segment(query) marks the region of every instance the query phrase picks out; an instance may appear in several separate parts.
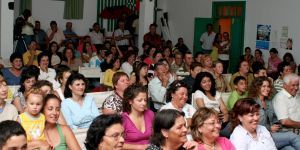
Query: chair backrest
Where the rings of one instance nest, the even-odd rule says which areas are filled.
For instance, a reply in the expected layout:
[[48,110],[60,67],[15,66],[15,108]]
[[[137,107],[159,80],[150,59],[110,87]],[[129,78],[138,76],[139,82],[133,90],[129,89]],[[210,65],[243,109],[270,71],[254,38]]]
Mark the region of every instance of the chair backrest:
[[87,130],[89,129],[76,129],[78,130],[73,130],[76,140],[77,139],[79,146],[80,144],[81,150],[86,150],[84,143],[87,135]]
[[227,106],[228,99],[231,93],[232,92],[224,92],[220,94],[222,95],[221,96],[223,101],[226,106]]
[[232,74],[222,74],[224,78],[225,79],[227,84],[230,84],[230,82]]
[[100,78],[99,81],[101,84],[101,79],[102,79],[104,74],[102,73],[100,68],[96,68],[84,67],[80,67],[79,65],[79,69],[78,72],[82,74],[87,78]]
[[112,94],[114,92],[112,91],[106,91],[104,92],[100,92],[86,93],[86,95],[94,97],[93,98],[93,99],[95,102],[98,108],[102,108],[102,105],[106,98]]
[[20,87],[20,85],[9,85],[8,88],[8,95],[5,101],[9,103],[11,103],[11,102],[13,98],[14,93],[18,91]]
[[192,93],[191,102],[192,106],[196,109],[198,108],[196,102],[194,98],[194,94],[196,93]]

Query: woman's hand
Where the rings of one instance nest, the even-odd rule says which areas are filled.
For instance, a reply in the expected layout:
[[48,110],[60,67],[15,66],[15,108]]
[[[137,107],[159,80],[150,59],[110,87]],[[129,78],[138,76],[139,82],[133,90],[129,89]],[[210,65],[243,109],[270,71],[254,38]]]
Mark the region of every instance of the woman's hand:
[[194,141],[188,141],[184,143],[183,148],[187,149],[188,150],[198,150],[198,143]]
[[281,125],[273,124],[271,127],[271,132],[278,132],[281,127]]

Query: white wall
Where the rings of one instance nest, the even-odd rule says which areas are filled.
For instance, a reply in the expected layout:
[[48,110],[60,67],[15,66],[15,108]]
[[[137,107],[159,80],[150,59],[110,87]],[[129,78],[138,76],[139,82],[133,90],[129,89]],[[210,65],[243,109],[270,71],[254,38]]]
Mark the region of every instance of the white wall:
[[158,0],[158,7],[163,9],[163,12],[168,12],[169,20],[169,26],[172,38],[173,44],[177,44],[177,38],[179,37],[183,37],[185,42],[188,47],[192,50],[193,46],[194,30],[194,21],[195,17],[211,18],[211,7],[212,5],[211,0],[189,0],[188,2],[185,0],[161,0],[163,1]]
[[[299,17],[300,11],[299,7],[300,5],[300,1],[296,0],[283,1],[281,0],[250,0],[246,1],[246,13],[245,30],[244,47],[248,46],[255,50],[255,46],[256,32],[257,24],[268,24],[272,26],[270,48],[274,47],[278,49],[280,56],[282,57],[286,51],[279,48],[280,46],[279,40],[280,40],[282,26],[288,26],[289,30],[289,35],[293,40],[293,51],[288,51],[293,54],[295,59],[300,56],[300,43],[298,42],[300,37],[300,30],[296,27],[300,27],[300,22]],[[163,9],[163,11],[169,13],[169,18],[170,28],[172,36],[172,40],[175,45],[178,37],[183,37],[187,45],[191,50],[193,47],[194,25],[194,21],[195,17],[210,18],[212,14],[212,1],[231,1],[229,0],[191,0],[187,1],[179,0],[162,0],[158,2],[158,7]],[[266,62],[269,55],[268,51],[264,50],[263,53]],[[298,64],[300,61],[295,60]],[[232,0],[237,1],[239,0]]]
[[[300,63],[297,59],[300,55],[300,43],[298,42],[300,37],[300,29],[299,31],[300,23],[299,17],[300,11],[299,7],[300,5],[300,1],[296,0],[283,1],[281,0],[251,0],[247,1],[245,29],[245,40],[244,45],[249,46],[253,49],[255,48],[256,30],[258,24],[264,24],[271,25],[271,41],[270,48],[274,47],[278,49],[280,55],[282,59],[282,57],[287,50],[280,49],[280,45],[279,41],[281,36],[281,30],[282,26],[288,26],[289,31],[289,35],[293,40],[293,51],[287,51],[292,53],[297,63]],[[263,50],[265,61],[267,61],[269,54],[267,50]]]
[[0,56],[3,58],[9,58],[9,57],[13,51],[13,24],[14,14],[14,10],[9,10],[8,7],[8,2],[14,2],[14,0],[1,0],[0,3],[0,42]]
[[50,27],[50,20],[54,20],[58,23],[58,27],[63,30],[65,29],[65,23],[69,21],[73,22],[73,29],[77,34],[81,35],[85,35],[89,32],[89,28],[91,28],[93,24],[97,21],[97,0],[84,0],[84,10],[83,19],[81,20],[69,20],[63,19],[64,9],[64,1],[56,0],[32,0],[32,15],[35,19],[36,20],[40,20],[41,22],[41,27],[45,30],[49,29]]
[[154,1],[145,0],[140,3],[139,21],[139,31],[138,44],[139,50],[140,48],[139,54],[140,54],[144,53],[142,51],[143,35],[148,32],[149,32],[149,26],[152,22],[153,24],[154,16]]
[[[163,9],[163,12],[168,12],[169,18],[169,25],[173,44],[176,44],[179,37],[183,37],[185,42],[188,47],[192,50],[193,46],[194,34],[194,21],[196,17],[207,18],[211,18],[212,14],[212,1],[238,1],[236,0],[187,0],[189,1],[183,0],[158,0],[158,7]],[[245,0],[241,0],[239,1],[243,1]]]

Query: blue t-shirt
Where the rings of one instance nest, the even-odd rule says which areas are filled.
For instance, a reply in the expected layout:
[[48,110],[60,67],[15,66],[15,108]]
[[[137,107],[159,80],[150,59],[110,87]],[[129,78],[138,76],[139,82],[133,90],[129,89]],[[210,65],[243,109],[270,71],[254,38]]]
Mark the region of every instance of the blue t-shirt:
[[93,119],[99,115],[99,111],[96,105],[91,96],[85,96],[83,101],[83,105],[81,106],[70,98],[68,98],[63,101],[62,102],[62,107],[61,109],[64,116],[66,120],[68,125],[73,129],[82,128],[89,128],[90,124],[92,123]]
[[3,76],[7,82],[8,85],[20,85],[21,74],[20,76],[16,76],[8,69],[10,68],[4,68],[0,71],[2,71]]

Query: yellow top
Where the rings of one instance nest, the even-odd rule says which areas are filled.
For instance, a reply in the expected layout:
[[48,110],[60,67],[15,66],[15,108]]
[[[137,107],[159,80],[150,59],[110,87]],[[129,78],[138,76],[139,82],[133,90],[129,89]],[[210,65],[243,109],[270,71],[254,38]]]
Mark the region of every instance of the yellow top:
[[114,74],[119,71],[116,71],[116,72],[111,69],[107,69],[105,72],[103,82],[104,85],[111,87],[113,87],[112,79]]
[[38,117],[34,117],[29,114],[26,112],[23,113],[19,115],[20,122],[23,128],[25,129],[27,137],[27,141],[29,142],[33,140],[39,140],[46,141],[45,134],[44,136],[45,120],[46,122],[45,117],[41,112]]
[[[29,63],[30,57],[31,55],[29,50],[27,51],[23,54],[23,64],[26,65]],[[39,53],[40,55],[41,51],[37,50],[36,49],[34,56],[33,60],[34,58],[33,65],[38,66],[38,62],[37,57]]]

